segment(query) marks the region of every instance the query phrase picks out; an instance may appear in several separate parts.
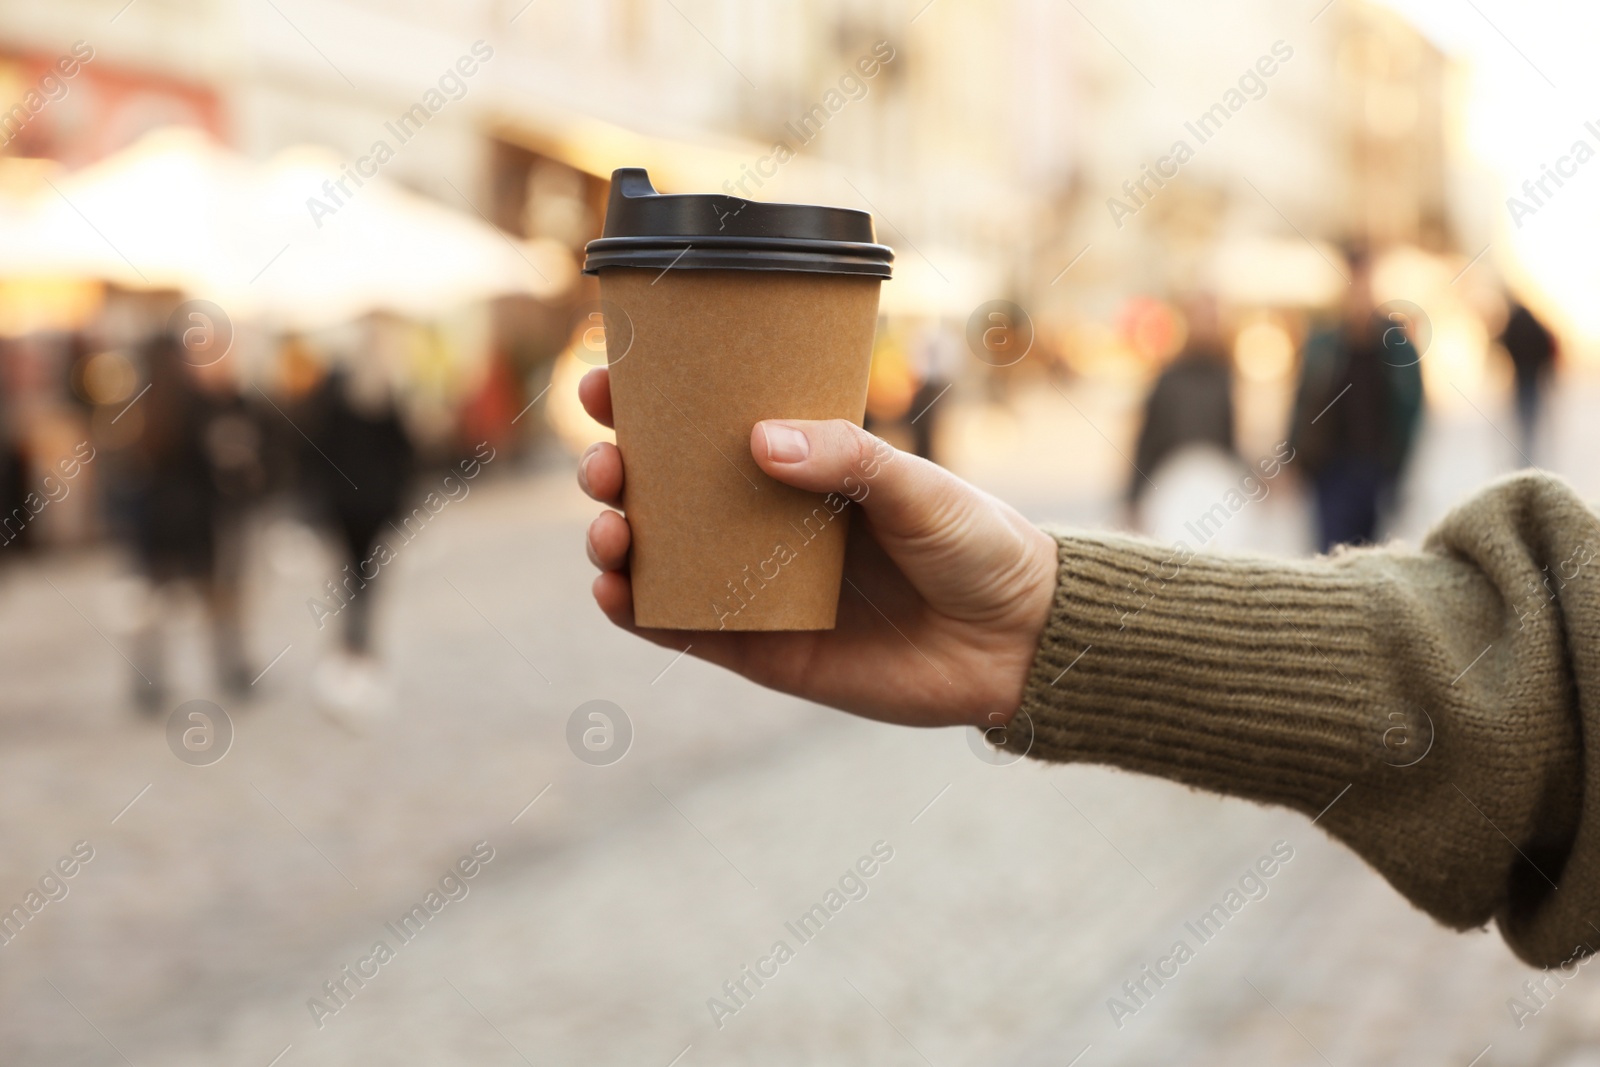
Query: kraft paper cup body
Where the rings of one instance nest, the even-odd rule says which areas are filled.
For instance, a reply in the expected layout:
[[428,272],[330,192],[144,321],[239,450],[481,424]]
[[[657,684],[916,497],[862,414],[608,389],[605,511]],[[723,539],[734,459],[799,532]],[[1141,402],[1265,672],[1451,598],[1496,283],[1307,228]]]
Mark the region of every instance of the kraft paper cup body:
[[804,492],[766,477],[751,458],[750,435],[755,423],[765,418],[846,419],[860,425],[864,414],[880,284],[878,278],[794,271],[613,269],[599,270],[607,333],[615,430],[624,465],[623,506],[632,530],[630,564],[635,620],[642,627],[694,630],[814,630],[835,626],[849,513],[845,497]]

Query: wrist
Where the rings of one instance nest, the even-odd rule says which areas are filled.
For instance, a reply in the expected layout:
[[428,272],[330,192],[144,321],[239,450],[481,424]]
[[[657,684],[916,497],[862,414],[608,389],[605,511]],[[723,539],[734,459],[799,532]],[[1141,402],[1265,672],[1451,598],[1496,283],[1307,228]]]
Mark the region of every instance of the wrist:
[[[1009,729],[1022,705],[1044,633],[1054,606],[1059,575],[1059,545],[1055,538],[1037,527],[1019,522],[1025,550],[1019,572],[1012,585],[1014,591],[1013,608],[997,658],[1002,669],[994,673],[999,687],[981,707],[974,709],[970,724],[984,731]],[[998,734],[990,736],[998,744]]]

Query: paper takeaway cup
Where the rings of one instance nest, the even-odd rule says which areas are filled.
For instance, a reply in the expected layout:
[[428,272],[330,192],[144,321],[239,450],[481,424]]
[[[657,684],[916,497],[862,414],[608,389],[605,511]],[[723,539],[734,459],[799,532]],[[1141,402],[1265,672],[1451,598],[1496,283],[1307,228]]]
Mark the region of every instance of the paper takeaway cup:
[[599,275],[617,440],[624,464],[623,506],[632,530],[630,562],[635,618],[639,626],[691,630],[826,630],[835,626],[849,513],[846,496],[808,493],[778,483],[760,471],[750,453],[753,424],[765,418],[847,419],[859,425],[864,414],[880,283],[891,274],[892,250],[875,242],[871,215],[847,209],[753,202],[722,195],[658,195],[643,169],[615,171],[603,237],[587,246],[584,272]]

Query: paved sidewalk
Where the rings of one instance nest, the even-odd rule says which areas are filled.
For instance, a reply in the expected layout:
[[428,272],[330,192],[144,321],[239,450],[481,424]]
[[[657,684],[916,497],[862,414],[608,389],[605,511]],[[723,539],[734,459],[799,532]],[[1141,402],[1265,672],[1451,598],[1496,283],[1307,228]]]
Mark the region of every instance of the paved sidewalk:
[[[238,736],[222,762],[199,768],[173,758],[161,726],[130,711],[111,557],[58,558],[0,579],[0,903],[9,908],[82,839],[95,854],[0,954],[0,1063],[307,1066],[311,1064],[957,1064],[1469,1064],[1554,1064],[1600,1034],[1600,986],[1587,967],[1519,1032],[1505,1006],[1528,976],[1490,932],[1459,936],[1439,929],[1304,819],[1094,767],[986,766],[957,731],[915,732],[848,718],[775,694],[611,630],[591,604],[580,537],[592,510],[562,474],[482,485],[406,549],[383,611],[398,708],[383,728],[355,735],[309,709],[308,678],[326,641],[303,604],[318,584],[319,559],[281,528],[262,557],[252,649],[262,667],[287,645],[248,706],[228,705]],[[1280,840],[1295,850],[1268,887],[1118,1028],[1107,1005]],[[636,730],[631,752],[610,767],[583,764],[565,743],[568,715],[593,698],[620,704]],[[879,842],[893,851],[843,909],[805,943],[787,930]],[[389,930],[480,840],[494,857],[408,941]],[[794,952],[719,1028],[706,1005],[781,940]],[[319,1024],[306,1004],[382,941],[396,951]],[[1032,514],[1106,515],[1105,496],[1065,481],[1027,501]],[[213,698],[195,619],[179,641],[180,698]]]

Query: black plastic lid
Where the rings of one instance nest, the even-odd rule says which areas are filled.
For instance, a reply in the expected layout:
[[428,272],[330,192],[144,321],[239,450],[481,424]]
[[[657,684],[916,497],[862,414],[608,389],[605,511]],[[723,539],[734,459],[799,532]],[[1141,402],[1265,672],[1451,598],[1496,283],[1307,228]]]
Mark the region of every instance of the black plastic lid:
[[764,203],[718,194],[663,195],[656,192],[644,168],[624,168],[614,171],[602,237],[587,244],[583,273],[594,274],[607,267],[797,271],[858,275],[879,278],[891,278],[892,248],[876,243],[871,214],[857,210],[824,206]]

